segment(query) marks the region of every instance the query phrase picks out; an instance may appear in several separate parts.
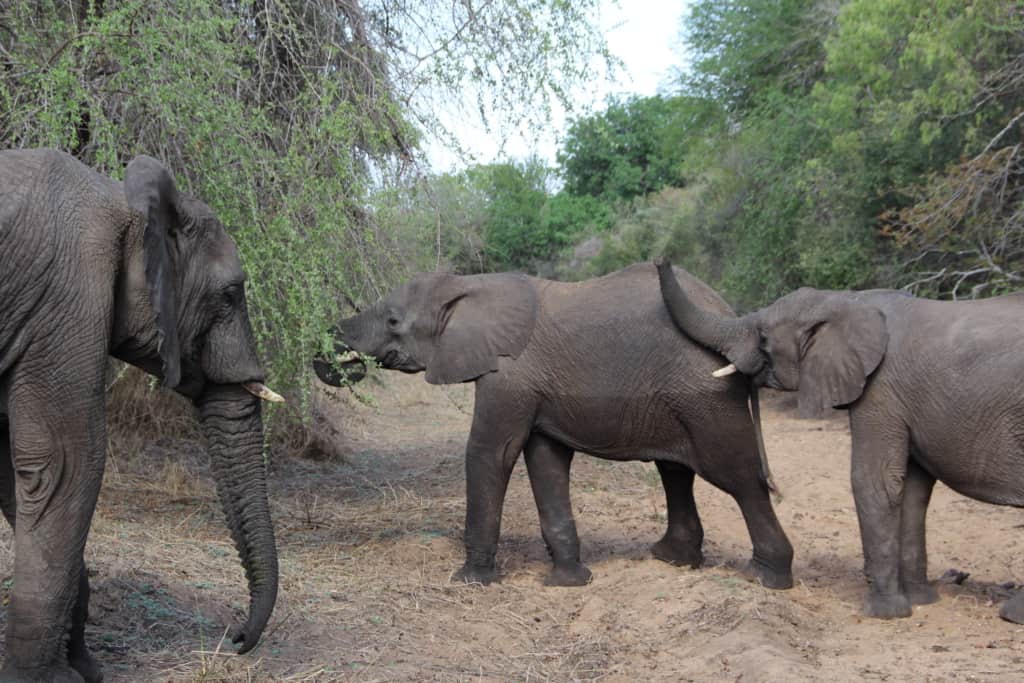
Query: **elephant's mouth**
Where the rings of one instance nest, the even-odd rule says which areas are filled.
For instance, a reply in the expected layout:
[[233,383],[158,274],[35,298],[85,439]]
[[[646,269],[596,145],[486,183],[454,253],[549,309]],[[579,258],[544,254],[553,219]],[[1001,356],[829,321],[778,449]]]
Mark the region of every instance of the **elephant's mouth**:
[[424,371],[424,366],[408,353],[395,349],[390,350],[379,360],[381,367],[392,370],[396,370],[408,374],[413,374]]
[[759,387],[766,387],[778,390],[787,390],[781,384],[775,374],[771,365],[766,362],[762,367],[753,377],[753,383]]
[[337,355],[332,359],[322,356],[313,360],[314,369],[319,378],[325,383],[332,386],[340,386],[357,383],[364,379],[367,373],[366,364],[356,351],[350,350]]

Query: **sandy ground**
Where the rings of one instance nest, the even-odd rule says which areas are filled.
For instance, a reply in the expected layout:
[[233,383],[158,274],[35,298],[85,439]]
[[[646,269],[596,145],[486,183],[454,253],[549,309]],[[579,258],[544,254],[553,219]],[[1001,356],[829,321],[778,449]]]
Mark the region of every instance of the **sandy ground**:
[[[250,655],[237,657],[218,639],[247,604],[242,573],[228,537],[199,446],[187,443],[158,443],[133,456],[112,454],[87,553],[94,588],[88,638],[110,681],[576,681],[1016,681],[1024,679],[1024,628],[998,619],[998,606],[1011,592],[1008,582],[1024,581],[1023,513],[969,501],[938,485],[929,516],[930,575],[937,579],[952,568],[970,574],[964,583],[940,582],[941,602],[917,608],[911,618],[888,622],[863,619],[859,611],[864,586],[857,524],[848,480],[849,436],[844,413],[830,420],[798,420],[783,398],[768,399],[764,424],[771,467],[785,497],[776,509],[796,549],[794,590],[775,592],[743,580],[734,569],[749,557],[749,538],[733,500],[699,480],[697,498],[705,529],[706,568],[678,569],[651,558],[648,548],[665,529],[665,504],[653,463],[616,464],[581,455],[574,462],[572,494],[586,561],[594,572],[593,584],[580,588],[547,588],[541,582],[549,567],[523,465],[517,466],[506,501],[499,561],[506,579],[491,587],[452,585],[448,577],[462,562],[463,491],[462,456],[472,403],[471,387],[429,387],[421,378],[389,374],[364,385],[372,406],[338,393],[326,412],[335,415],[346,462],[279,459],[272,467],[272,495],[281,559],[281,597],[261,645]],[[6,528],[0,534],[0,574],[5,603],[12,569],[12,539]]]

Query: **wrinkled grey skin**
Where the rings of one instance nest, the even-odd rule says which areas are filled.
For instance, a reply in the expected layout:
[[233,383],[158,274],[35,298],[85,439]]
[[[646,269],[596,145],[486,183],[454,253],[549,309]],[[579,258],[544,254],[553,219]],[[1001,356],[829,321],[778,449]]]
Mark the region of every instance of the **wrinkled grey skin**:
[[248,622],[235,633],[244,651],[255,645],[271,613],[277,592],[277,556],[267,501],[260,402],[239,384],[262,379],[246,308],[241,265],[235,245],[206,205],[176,192],[170,173],[154,158],[138,157],[128,165],[124,185],[97,173],[61,152],[42,150],[0,151],[0,505],[15,530],[15,567],[7,623],[7,656],[0,677],[4,681],[99,681],[103,676],[83,641],[89,591],[83,551],[101,482],[106,448],[104,372],[109,354],[154,374],[194,401],[209,442],[212,470],[232,534],[248,578],[251,600]]
[[[710,377],[718,357],[681,336],[670,321],[659,296],[654,267],[643,263],[602,278],[580,283],[558,283],[515,274],[459,276],[443,274],[420,274],[366,311],[338,324],[337,353],[353,349],[376,357],[384,367],[409,372],[424,371],[431,384],[475,381],[475,410],[466,452],[467,504],[465,533],[466,561],[455,578],[485,584],[498,579],[495,562],[503,501],[512,468],[523,451],[540,518],[542,533],[555,565],[548,585],[581,585],[590,581],[590,572],[580,561],[580,549],[569,497],[569,466],[576,450],[612,460],[655,460],[661,476],[668,504],[668,530],[652,549],[656,557],[674,564],[700,566],[703,531],[692,493],[695,473],[733,496],[739,504],[753,542],[753,557],[747,572],[773,588],[790,588],[792,549],[774,514],[757,450],[755,430],[747,405],[749,384],[743,377],[721,382]],[[679,279],[703,304],[726,316],[731,312],[710,288],[681,270]],[[328,363],[315,361],[316,373],[328,384],[338,385],[342,377]]]
[[[809,416],[831,407],[848,407],[852,436],[852,486],[859,518],[869,591],[863,610],[868,616],[886,618],[910,616],[912,604],[933,603],[939,596],[927,578],[925,516],[936,478],[964,495],[993,504],[1024,506],[1024,395],[1019,388],[1024,372],[1024,295],[1011,295],[978,301],[937,301],[916,298],[897,291],[836,292],[802,288],[765,308],[738,319],[721,319],[674,284],[667,261],[659,265],[664,301],[681,329],[693,339],[723,354],[758,384],[798,393],[801,412]],[[1024,624],[1024,593],[1005,603],[999,614],[1008,620]]]

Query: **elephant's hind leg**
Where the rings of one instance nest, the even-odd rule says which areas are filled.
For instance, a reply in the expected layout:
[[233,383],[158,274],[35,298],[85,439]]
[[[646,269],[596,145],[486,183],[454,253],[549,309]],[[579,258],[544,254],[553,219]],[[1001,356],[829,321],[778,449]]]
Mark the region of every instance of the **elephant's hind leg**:
[[761,477],[761,466],[752,430],[732,433],[732,438],[725,440],[719,432],[717,444],[702,445],[700,452],[715,454],[706,460],[700,471],[708,481],[733,497],[739,505],[751,539],[753,548],[752,557],[743,574],[771,589],[787,589],[793,586],[792,567],[793,549],[774,512],[767,484]]
[[666,497],[668,524],[667,529],[663,537],[650,548],[655,558],[677,566],[700,567],[703,562],[702,548],[703,530],[693,495],[694,471],[685,465],[663,461],[655,461],[661,478]]
[[570,500],[569,479],[573,450],[540,433],[533,433],[527,442],[524,451],[530,481],[539,514],[542,534],[553,561],[553,572],[544,580],[547,586],[579,586],[587,584],[591,579],[591,573],[580,561],[580,546]]
[[902,590],[911,604],[929,604],[937,601],[939,596],[935,587],[927,580],[926,521],[927,510],[936,480],[911,459],[908,464],[900,515],[900,582]]

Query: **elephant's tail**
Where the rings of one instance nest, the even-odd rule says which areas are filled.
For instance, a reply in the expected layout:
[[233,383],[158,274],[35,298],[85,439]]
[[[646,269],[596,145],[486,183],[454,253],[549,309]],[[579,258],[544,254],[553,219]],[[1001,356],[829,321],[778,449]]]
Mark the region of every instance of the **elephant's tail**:
[[749,400],[749,406],[753,423],[758,451],[762,478],[777,503],[781,502],[783,497],[781,492],[773,480],[769,467],[762,432],[760,414],[758,390],[751,382]]

